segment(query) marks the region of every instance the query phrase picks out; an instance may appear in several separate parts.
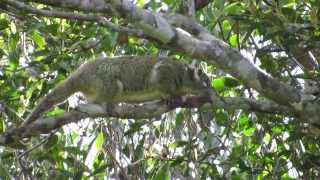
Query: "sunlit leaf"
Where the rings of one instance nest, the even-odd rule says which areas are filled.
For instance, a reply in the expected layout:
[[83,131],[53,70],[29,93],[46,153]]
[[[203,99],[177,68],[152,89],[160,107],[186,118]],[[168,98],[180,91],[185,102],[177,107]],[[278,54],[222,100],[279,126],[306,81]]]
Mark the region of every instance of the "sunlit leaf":
[[39,31],[35,30],[34,31],[31,36],[32,40],[35,41],[36,45],[37,44],[39,50],[43,49],[46,43],[43,37],[41,36]]
[[229,21],[228,20],[224,20],[222,23],[223,30],[226,34],[227,33],[231,30],[232,27]]
[[229,4],[224,8],[224,9],[226,13],[235,14],[239,14],[244,11],[242,4],[243,6],[243,4],[238,2],[234,2]]
[[97,136],[94,142],[89,149],[89,153],[88,153],[86,158],[85,161],[86,166],[89,166],[87,167],[92,168],[95,160],[96,160],[96,159],[102,148],[103,143],[104,139],[103,134],[101,131]]
[[252,136],[254,133],[256,129],[255,127],[251,127],[251,128],[246,129],[243,131],[244,135],[248,136]]
[[144,0],[138,0],[136,5],[138,5],[136,6],[142,8],[143,7],[145,3],[144,4]]
[[278,134],[282,132],[282,128],[281,128],[278,126],[274,126],[273,128],[272,126],[272,130],[271,128],[272,132],[274,132],[276,134]]
[[238,38],[236,34],[234,34],[230,37],[229,41],[232,47],[236,48],[238,45]]
[[163,164],[158,170],[155,175],[152,179],[153,180],[170,180],[171,178],[171,174],[169,166],[169,164],[165,163],[167,164]]
[[264,143],[267,144],[271,141],[271,137],[270,134],[266,134],[263,138]]
[[5,123],[3,119],[1,117],[0,120],[0,132],[4,132],[5,130]]
[[212,86],[216,89],[214,90],[221,91],[225,89],[224,79],[222,78],[217,78],[212,81]]
[[249,123],[249,119],[247,115],[244,113],[242,113],[239,119],[239,124],[242,129],[242,127],[246,127],[250,124],[247,123]]
[[47,112],[48,116],[55,116],[61,114],[65,112],[66,111],[58,107],[57,107],[55,108],[54,109],[54,110],[49,112],[48,114]]

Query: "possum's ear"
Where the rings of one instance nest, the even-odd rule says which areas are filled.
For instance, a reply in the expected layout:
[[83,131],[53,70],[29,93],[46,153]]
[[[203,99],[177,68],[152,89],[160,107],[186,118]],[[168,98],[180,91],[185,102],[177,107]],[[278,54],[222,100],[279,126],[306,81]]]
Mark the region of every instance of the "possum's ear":
[[201,79],[199,75],[203,74],[204,73],[200,70],[202,72],[199,72],[199,69],[194,67],[189,66],[191,67],[187,68],[187,72],[190,80],[194,81],[192,82],[196,81],[200,81]]
[[198,62],[198,61],[195,60],[194,59],[190,65],[190,67],[194,69],[195,67],[196,69],[199,63]]

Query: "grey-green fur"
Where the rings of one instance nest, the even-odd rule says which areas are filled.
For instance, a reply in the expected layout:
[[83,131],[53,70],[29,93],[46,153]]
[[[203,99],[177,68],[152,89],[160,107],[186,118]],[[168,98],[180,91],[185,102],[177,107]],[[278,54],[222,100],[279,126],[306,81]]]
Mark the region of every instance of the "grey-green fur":
[[169,98],[169,97],[189,94],[200,95],[207,92],[210,87],[210,82],[207,76],[203,73],[190,67],[183,62],[165,57],[126,56],[122,57],[110,58],[102,58],[90,61],[84,64],[74,72],[63,82],[46,95],[34,109],[27,118],[24,124],[30,123],[38,118],[46,111],[56,104],[66,99],[75,92],[80,91],[86,96],[88,102],[104,105],[111,104],[115,104],[120,102],[133,103],[141,103],[153,100]]

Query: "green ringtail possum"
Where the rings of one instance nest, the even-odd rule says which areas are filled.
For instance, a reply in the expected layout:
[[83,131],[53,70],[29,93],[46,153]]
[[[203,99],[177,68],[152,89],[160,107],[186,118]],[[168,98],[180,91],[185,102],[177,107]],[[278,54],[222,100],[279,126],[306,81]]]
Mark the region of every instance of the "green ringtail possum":
[[105,58],[100,58],[86,62],[82,65],[65,80],[44,97],[32,111],[26,119],[23,124],[27,124],[35,120],[54,105],[65,100],[74,93],[79,91],[84,94],[88,102],[102,105],[120,103],[120,102],[131,103],[143,103],[143,102],[183,95],[200,95],[205,93],[212,87],[209,78],[200,70],[191,67],[180,61],[171,59],[167,57],[123,56],[125,57]]

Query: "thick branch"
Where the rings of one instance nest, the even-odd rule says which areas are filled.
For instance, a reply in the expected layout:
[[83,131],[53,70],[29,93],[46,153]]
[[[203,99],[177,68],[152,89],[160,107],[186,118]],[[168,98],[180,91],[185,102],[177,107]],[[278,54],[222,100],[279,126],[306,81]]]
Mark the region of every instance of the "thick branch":
[[[99,105],[93,104],[87,104],[79,105],[76,109],[54,117],[40,118],[34,122],[21,127],[11,129],[0,135],[0,145],[4,145],[13,144],[21,139],[42,134],[46,134],[55,129],[59,128],[64,125],[69,123],[76,122],[88,117],[112,117],[130,119],[128,118],[141,119],[145,118],[147,119],[158,116],[179,107],[190,108],[197,108],[203,105],[205,106],[201,109],[211,108],[212,106],[207,103],[212,102],[209,97],[205,96],[199,97],[176,97],[166,101],[151,102],[141,105],[134,105],[128,104],[118,105],[108,112],[107,112],[105,108]],[[225,98],[221,101],[211,97],[213,99],[218,100],[213,103],[215,107],[229,109],[227,110],[241,109],[249,111],[253,111],[269,113],[292,114],[288,108],[274,103],[270,101],[264,101],[242,98]]]
[[301,65],[303,70],[310,71],[308,72],[316,70],[318,67],[317,63],[315,61],[310,55],[308,52],[307,48],[301,47],[298,46],[300,45],[291,45],[289,51],[290,49],[290,51],[296,60]]
[[[222,41],[216,38],[201,26],[194,22],[190,17],[188,21],[183,20],[182,24],[177,23],[178,18],[175,20],[170,19],[170,21],[156,13],[138,8],[128,1],[110,0],[112,6],[120,15],[133,23],[136,27],[141,29],[149,38],[163,43],[161,44],[172,49],[176,49],[198,59],[202,59],[211,64],[215,64],[224,70],[245,83],[249,87],[253,88],[263,95],[272,99],[280,104],[287,105],[292,107],[303,116],[306,111],[312,123],[320,123],[320,117],[317,112],[320,108],[320,103],[310,102],[308,96],[301,95],[299,91],[280,82],[268,76],[260,71],[237,51],[230,47]],[[35,0],[38,2],[80,10],[86,10],[92,8],[97,8],[91,12],[104,12],[107,16],[112,14],[108,11],[109,7],[103,0],[95,0],[91,1],[77,0],[70,1],[52,0],[47,1],[43,0]],[[98,3],[102,6],[95,7]],[[187,24],[192,24],[191,29]],[[171,24],[173,24],[178,27],[172,27]]]
[[[139,9],[130,2],[125,0],[121,1],[113,0],[108,2],[110,2],[114,9],[116,9],[121,16],[134,23],[140,29],[153,38],[176,49],[179,49],[189,55],[199,59],[204,59],[209,63],[217,65],[227,72],[244,82],[246,85],[256,90],[267,97],[268,97],[281,104],[288,105],[299,103],[301,99],[298,91],[283,84],[278,81],[271,78],[260,71],[238,52],[230,47],[222,41],[217,39],[209,33],[204,33],[206,38],[200,38],[205,40],[200,40],[192,36],[181,29],[177,28],[177,29],[171,27],[167,20],[159,15],[143,9]],[[51,0],[49,1],[37,0],[37,2],[54,5],[59,5],[72,8],[83,9],[84,4],[88,7],[93,8],[98,4],[104,7],[108,6],[99,0],[95,0],[88,4],[87,1],[76,0],[72,1]],[[95,10],[101,10],[101,7]],[[205,31],[199,31],[200,34]]]
[[212,35],[208,36],[209,41],[205,41],[195,38],[185,31],[179,28],[175,29],[171,27],[167,20],[158,14],[152,13],[148,11],[138,8],[128,1],[111,0],[110,2],[114,9],[117,9],[121,16],[129,20],[146,33],[152,37],[160,41],[173,47],[177,48],[193,57],[206,60],[208,63],[217,65],[227,72],[244,82],[248,86],[279,103],[285,105],[292,105],[300,102],[301,99],[298,91],[266,75],[259,70],[237,51],[233,49],[225,43]]

